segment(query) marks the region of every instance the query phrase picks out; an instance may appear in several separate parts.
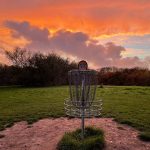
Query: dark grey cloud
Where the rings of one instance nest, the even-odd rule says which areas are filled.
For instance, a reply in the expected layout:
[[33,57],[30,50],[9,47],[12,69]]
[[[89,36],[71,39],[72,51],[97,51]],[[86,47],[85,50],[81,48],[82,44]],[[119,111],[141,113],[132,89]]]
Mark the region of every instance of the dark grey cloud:
[[53,35],[51,35],[51,34],[47,28],[42,29],[34,26],[32,26],[27,22],[20,22],[9,21],[5,22],[5,26],[6,26],[12,30],[12,36],[15,38],[23,37],[30,41],[30,43],[26,45],[27,48],[34,51],[48,52],[52,51],[57,52],[57,51],[61,51],[69,55],[75,56],[79,59],[84,59],[100,67],[105,66],[110,66],[127,67],[144,66],[144,62],[142,61],[137,57],[131,57],[123,58],[121,54],[124,51],[126,51],[126,49],[111,42],[104,44],[106,45],[99,44],[99,41],[95,40],[92,40],[87,34],[80,32],[72,32],[64,30],[60,30],[58,31]]
[[49,33],[48,29],[44,28],[45,29],[41,29],[37,27],[31,27],[31,25],[27,22],[21,22],[21,23],[19,22],[7,21],[3,24],[5,24],[5,26],[11,29],[13,29],[12,32],[12,36],[16,38],[19,38],[21,36],[25,37],[28,40],[36,41],[41,42],[39,41],[43,42],[47,42],[48,41],[48,37],[50,33]]

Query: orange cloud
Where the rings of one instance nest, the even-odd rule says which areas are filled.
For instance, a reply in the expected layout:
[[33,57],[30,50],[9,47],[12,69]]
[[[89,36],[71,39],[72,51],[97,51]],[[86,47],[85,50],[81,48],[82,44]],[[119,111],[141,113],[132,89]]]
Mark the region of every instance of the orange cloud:
[[61,28],[65,29],[69,29],[75,31],[81,31],[89,34],[92,36],[97,36],[103,34],[109,35],[113,34],[122,33],[130,33],[134,34],[135,33],[139,34],[150,33],[150,1],[148,0],[128,0],[124,1],[118,0],[107,0],[103,1],[95,0],[78,0],[74,1],[66,0],[42,0],[44,1],[34,0],[30,1],[28,0],[24,1],[20,0],[14,0],[12,3],[8,0],[0,0],[0,12],[1,10],[0,17],[2,21],[7,19],[12,20],[29,21],[32,25],[45,26],[52,29],[56,30]]
[[91,39],[89,35],[82,32],[72,32],[64,30],[60,30],[51,36],[51,32],[46,28],[41,29],[41,28],[35,26],[31,26],[29,22],[22,22],[6,21],[4,25],[11,29],[12,29],[12,37],[18,38],[23,37],[31,42],[26,45],[26,49],[27,48],[33,51],[37,51],[42,50],[42,52],[50,52],[52,51],[56,53],[62,53],[63,55],[76,57],[78,59],[83,59],[87,60],[91,64],[96,67],[112,66],[125,67],[132,67],[139,66],[144,67],[145,65],[145,60],[143,61],[141,60],[137,57],[129,57],[123,58],[122,55],[123,52],[127,52],[125,48],[119,45],[117,45],[111,42],[109,42],[103,45],[99,43],[99,41]]
[[[128,34],[133,36],[138,35],[142,36],[150,33],[150,0],[128,0],[124,1],[120,0],[106,0],[102,1],[98,0],[77,0],[73,1],[69,0],[28,0],[12,0],[14,1],[6,0],[0,0],[0,42],[1,46],[0,48],[11,49],[16,46],[20,46],[24,47],[27,45],[35,44],[36,39],[31,39],[32,35],[29,34],[33,32],[30,29],[28,35],[22,32],[23,36],[17,36],[12,35],[12,30],[5,27],[3,23],[7,20],[18,22],[22,22],[26,21],[32,26],[36,27],[39,31],[43,32],[44,28],[46,28],[45,32],[50,33],[50,35],[46,34],[46,38],[56,37],[55,33],[58,34],[61,29],[63,29],[73,35],[78,32],[82,33],[88,36],[88,40],[85,40],[86,48],[89,48],[91,43],[95,41],[100,45],[104,46],[104,54],[108,50],[104,43],[110,42],[114,42],[114,45],[121,45],[126,48],[130,48],[125,52],[118,53],[127,57],[128,55],[136,56],[136,50],[131,52],[130,53],[131,49],[137,49],[135,42],[137,39],[134,37],[129,39]],[[123,58],[125,62],[118,62],[123,65],[129,60],[129,62],[140,62],[135,64],[141,64],[141,60],[134,58],[132,60]],[[43,48],[47,39],[44,39],[44,42],[36,42],[39,48]],[[75,50],[68,54],[73,56],[71,57],[77,57],[76,50]],[[138,55],[149,56],[148,50],[146,54],[144,50],[144,54],[139,52]],[[92,64],[99,64],[97,62],[91,61],[91,65]],[[42,35],[33,36],[37,37],[42,38]],[[131,46],[133,41],[135,47]],[[140,39],[145,41],[145,37]],[[138,46],[142,45],[138,41]],[[127,47],[126,47],[125,43],[128,43]],[[117,64],[114,60],[114,65]],[[146,43],[147,47],[150,46]],[[87,53],[91,53],[88,50]],[[94,44],[95,48],[97,46]],[[110,50],[110,55],[112,55]],[[146,37],[147,40],[149,37]],[[118,50],[114,50],[114,52]],[[141,47],[140,48],[143,52]]]

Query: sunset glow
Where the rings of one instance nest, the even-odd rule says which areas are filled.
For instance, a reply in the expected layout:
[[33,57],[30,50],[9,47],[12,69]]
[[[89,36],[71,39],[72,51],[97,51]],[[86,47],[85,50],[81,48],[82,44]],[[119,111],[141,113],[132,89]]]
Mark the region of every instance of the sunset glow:
[[68,57],[72,60],[77,60],[86,59],[91,65],[91,67],[98,68],[104,66],[131,67],[139,66],[142,67],[147,67],[150,62],[150,0],[128,0],[124,1],[120,0],[107,0],[103,1],[95,0],[78,0],[74,1],[68,0],[29,0],[1,0],[0,4],[0,62],[3,63],[8,62],[3,54],[3,50],[12,50],[16,47],[24,47],[32,51],[48,52],[55,51],[65,57]]

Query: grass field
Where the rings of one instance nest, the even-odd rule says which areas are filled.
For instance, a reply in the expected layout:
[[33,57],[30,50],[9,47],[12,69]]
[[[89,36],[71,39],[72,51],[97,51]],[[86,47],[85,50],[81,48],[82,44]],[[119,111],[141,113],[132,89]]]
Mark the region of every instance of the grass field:
[[[26,120],[30,123],[42,118],[49,117],[56,117],[65,116],[64,111],[64,99],[68,97],[68,86],[63,86],[61,87],[57,87],[35,88],[9,87],[1,87],[0,90],[0,128],[1,130],[7,127],[12,125],[14,122],[19,121]],[[150,135],[150,87],[125,86],[105,86],[107,87],[97,89],[97,98],[103,98],[103,108],[102,117],[112,117],[119,122],[124,123],[130,125],[143,132],[144,132],[144,135]]]

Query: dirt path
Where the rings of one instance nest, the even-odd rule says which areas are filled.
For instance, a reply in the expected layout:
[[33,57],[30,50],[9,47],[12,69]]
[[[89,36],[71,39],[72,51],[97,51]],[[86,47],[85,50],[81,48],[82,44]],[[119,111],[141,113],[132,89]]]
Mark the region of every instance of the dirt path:
[[[0,138],[0,150],[55,150],[56,148],[57,143],[65,132],[75,130],[75,129],[80,127],[80,119],[75,119],[59,118],[57,119],[43,119],[31,125],[29,125],[25,122],[21,122],[17,123],[12,127],[0,132],[1,137],[4,134],[4,138]],[[138,132],[134,129],[130,127],[123,125],[121,125],[115,122],[110,118],[97,118],[93,119],[86,119],[86,125],[94,125],[94,126],[102,128],[104,130],[105,134],[106,144],[107,142],[106,150],[150,150],[150,143],[141,141],[137,138]]]

